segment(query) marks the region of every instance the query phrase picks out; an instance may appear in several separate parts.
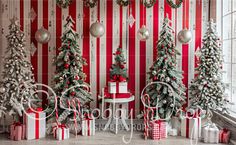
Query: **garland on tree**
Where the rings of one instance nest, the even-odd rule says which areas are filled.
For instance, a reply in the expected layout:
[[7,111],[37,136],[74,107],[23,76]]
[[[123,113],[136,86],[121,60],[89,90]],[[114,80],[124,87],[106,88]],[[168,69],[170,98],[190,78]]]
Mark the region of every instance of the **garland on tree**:
[[212,20],[211,20],[208,25],[207,31],[204,37],[203,42],[203,46],[200,51],[199,63],[197,68],[195,69],[195,73],[197,76],[192,80],[190,88],[190,92],[191,98],[190,96],[191,106],[192,108],[196,108],[200,107],[201,109],[206,110],[209,114],[211,110],[221,109],[219,108],[221,108],[223,112],[227,112],[227,103],[229,103],[229,101],[224,98],[225,87],[223,83],[222,76],[222,64],[223,62],[222,51],[219,37],[216,34],[215,25]]
[[160,33],[160,37],[157,44],[157,53],[158,51],[157,58],[153,64],[150,68],[150,70],[148,73],[150,77],[149,78],[149,82],[163,82],[169,84],[172,88],[174,92],[171,92],[171,90],[168,86],[160,84],[154,84],[149,86],[146,90],[146,94],[150,97],[150,101],[151,107],[158,107],[155,113],[161,118],[163,119],[167,119],[167,118],[172,116],[176,116],[179,109],[182,109],[182,105],[185,104],[185,98],[186,92],[185,94],[186,89],[182,81],[183,76],[182,75],[183,71],[178,71],[176,65],[177,64],[176,60],[176,56],[181,54],[175,49],[174,37],[173,34],[174,32],[170,25],[170,20],[167,18],[165,18],[163,23],[162,30]]
[[127,68],[125,68],[126,61],[124,55],[123,49],[119,47],[118,47],[116,51],[113,55],[115,56],[115,62],[116,63],[112,64],[110,71],[110,79],[112,80],[119,81],[123,81],[128,80]]
[[[24,33],[20,30],[20,26],[19,22],[15,16],[11,21],[11,23],[9,26],[9,34],[6,36],[8,44],[4,66],[3,77],[3,81],[1,82],[0,103],[0,117],[7,112],[11,115],[14,115],[15,117],[22,116],[24,107],[28,107],[29,100],[34,100],[38,98],[36,91],[35,81],[34,76],[32,72],[33,69],[30,61],[27,57],[27,52],[25,48],[25,37]],[[36,107],[35,104],[31,104],[32,107]]]
[[[59,54],[55,60],[56,69],[56,73],[54,79],[55,84],[54,89],[57,96],[60,96],[58,100],[58,106],[54,106],[56,105],[54,101],[50,102],[49,111],[52,111],[56,107],[58,108],[58,121],[61,123],[70,123],[70,120],[75,117],[79,119],[77,115],[79,115],[75,111],[81,112],[81,109],[87,109],[87,104],[93,100],[91,96],[90,90],[88,88],[89,85],[85,82],[86,75],[83,71],[83,66],[86,65],[86,60],[82,57],[81,50],[79,47],[78,42],[79,35],[73,30],[74,22],[70,15],[66,18],[66,23],[64,26],[65,30],[61,38],[62,44],[59,50]],[[55,116],[53,119],[55,120]]]
[[171,7],[174,8],[178,8],[182,5],[183,1],[184,0],[178,0],[178,3],[175,4],[173,1],[174,0],[166,0]]

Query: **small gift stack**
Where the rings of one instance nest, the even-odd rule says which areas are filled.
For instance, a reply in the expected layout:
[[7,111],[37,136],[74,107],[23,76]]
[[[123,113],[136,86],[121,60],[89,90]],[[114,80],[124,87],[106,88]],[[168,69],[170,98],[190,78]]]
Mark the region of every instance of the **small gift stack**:
[[85,114],[85,115],[82,121],[82,135],[85,136],[91,136],[95,135],[95,119],[90,115]]
[[201,137],[201,119],[202,118],[198,117],[199,116],[195,114],[193,117],[189,117],[189,115],[188,115],[183,119],[181,121],[181,136],[183,136],[187,138],[195,139],[199,139],[197,138]]
[[53,127],[53,132],[54,138],[58,140],[62,140],[69,139],[69,137],[70,133],[69,128],[65,127],[67,126],[63,124],[59,125],[57,125]]
[[211,123],[209,124],[204,127],[203,126],[202,134],[202,138],[204,143],[212,143],[217,144],[219,141],[219,130],[215,124],[213,123]]
[[154,140],[158,140],[162,139],[167,138],[167,122],[161,121],[162,120],[157,120],[155,121],[151,121],[150,123],[149,136],[152,137],[150,138]]
[[219,131],[219,142],[222,143],[228,144],[230,140],[230,131],[227,129],[225,128]]
[[46,135],[46,113],[42,111],[44,110],[42,108],[38,108],[35,110],[29,109],[27,110],[25,115],[24,116],[24,123],[26,126],[26,139],[28,140],[44,138]]
[[25,139],[25,125],[24,125],[19,122],[17,122],[13,123],[10,127],[10,139],[12,140],[19,141],[23,139]]

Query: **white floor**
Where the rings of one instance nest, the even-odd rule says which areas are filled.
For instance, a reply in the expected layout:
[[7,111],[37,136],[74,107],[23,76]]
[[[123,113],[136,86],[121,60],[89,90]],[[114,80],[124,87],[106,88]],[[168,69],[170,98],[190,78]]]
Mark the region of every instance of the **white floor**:
[[[126,145],[123,141],[123,137],[125,134],[125,140],[129,142],[130,132],[120,132],[116,135],[110,132],[96,132],[96,135],[90,137],[78,136],[76,139],[72,134],[70,139],[68,140],[61,141],[57,141],[51,137],[39,140],[34,140],[28,141],[24,140],[16,142],[17,141],[12,141],[7,138],[7,135],[0,135],[0,145]],[[196,143],[196,142],[191,143],[190,140],[182,137],[169,137],[168,139],[160,140],[162,141],[144,140],[142,137],[142,133],[140,132],[134,132],[133,136],[131,139],[130,145],[196,145]],[[209,145],[199,142],[197,144],[200,145]],[[222,144],[217,144],[220,145]]]

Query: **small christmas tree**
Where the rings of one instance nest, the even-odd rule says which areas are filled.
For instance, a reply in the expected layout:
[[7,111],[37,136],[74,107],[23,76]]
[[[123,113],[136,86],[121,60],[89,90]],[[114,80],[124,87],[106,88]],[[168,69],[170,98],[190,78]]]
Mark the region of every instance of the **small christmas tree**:
[[[28,103],[29,99],[34,100],[32,99],[37,99],[36,89],[34,77],[32,70],[33,69],[31,64],[27,57],[26,51],[24,47],[25,47],[25,38],[24,33],[20,30],[20,26],[18,21],[16,17],[15,17],[11,19],[11,23],[9,26],[9,34],[5,37],[7,37],[8,45],[6,52],[6,56],[5,61],[3,75],[3,81],[1,82],[0,101],[0,110],[5,108],[7,112],[11,115],[18,116],[22,116],[23,107]],[[0,111],[0,118],[4,112],[5,111]],[[24,104],[20,103],[24,101]]]
[[[123,79],[128,80],[127,68],[125,68],[126,61],[124,55],[123,49],[119,47],[113,55],[115,56],[115,62],[116,63],[112,64],[110,71],[110,76],[111,80]],[[119,80],[122,81],[124,80]]]
[[203,46],[200,51],[199,63],[197,68],[196,69],[195,74],[197,75],[193,81],[191,83],[190,89],[190,93],[191,107],[194,108],[200,107],[208,112],[220,108],[225,109],[226,107],[227,100],[224,99],[224,92],[225,88],[222,79],[222,64],[223,62],[222,51],[219,37],[216,35],[215,24],[211,21],[210,21],[205,35],[203,41]]
[[149,82],[158,82],[156,81],[163,82],[169,84],[172,88],[174,92],[170,92],[170,87],[169,89],[167,85],[161,84],[154,84],[149,86],[146,90],[146,94],[148,94],[150,98],[150,102],[152,107],[158,107],[156,114],[157,115],[161,118],[163,119],[167,119],[169,117],[177,115],[177,110],[182,108],[182,106],[185,102],[185,91],[186,89],[182,82],[182,72],[178,71],[176,67],[176,56],[180,54],[179,53],[175,48],[175,46],[173,34],[174,32],[170,25],[170,21],[167,17],[166,19],[165,17],[161,33],[160,34],[160,38],[157,44],[158,53],[157,58],[154,62],[150,69],[149,73]]
[[[68,16],[66,20],[66,24],[64,25],[65,31],[61,37],[62,43],[61,47],[59,49],[59,54],[55,60],[56,69],[56,73],[54,79],[55,85],[54,90],[57,96],[59,96],[60,99],[57,107],[52,100],[50,107],[51,111],[56,107],[58,108],[58,114],[59,116],[58,121],[62,123],[69,123],[70,118],[73,118],[74,112],[68,108],[78,109],[79,109],[78,104],[81,105],[81,108],[85,107],[87,103],[92,101],[90,90],[85,87],[89,86],[85,81],[86,75],[83,71],[83,66],[86,65],[86,60],[82,57],[81,50],[79,47],[78,42],[79,35],[73,30],[74,22],[71,17],[72,16]],[[79,100],[74,104],[70,100]],[[78,110],[76,111],[82,111]],[[75,107],[76,104],[76,108]]]

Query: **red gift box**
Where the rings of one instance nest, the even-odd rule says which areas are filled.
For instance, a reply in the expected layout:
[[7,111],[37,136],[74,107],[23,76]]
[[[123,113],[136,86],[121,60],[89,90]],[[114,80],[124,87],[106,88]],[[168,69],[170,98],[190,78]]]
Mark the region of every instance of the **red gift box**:
[[116,93],[112,94],[114,93],[109,93],[108,90],[108,88],[105,88],[104,90],[104,94],[105,98],[112,98],[110,99],[115,98],[129,98],[133,95],[130,93]]
[[227,129],[222,129],[221,131],[220,129],[219,136],[219,141],[220,143],[224,143],[228,144],[230,139],[230,131]]
[[19,141],[23,139],[25,139],[25,125],[24,125],[19,122],[16,122],[10,126],[10,139],[12,140]]
[[150,124],[150,128],[149,133],[150,137],[154,140],[158,140],[162,139],[167,138],[167,122],[162,121],[158,120],[159,121],[151,121]]

